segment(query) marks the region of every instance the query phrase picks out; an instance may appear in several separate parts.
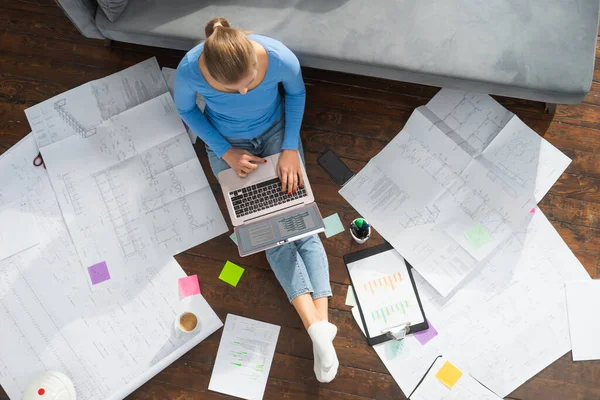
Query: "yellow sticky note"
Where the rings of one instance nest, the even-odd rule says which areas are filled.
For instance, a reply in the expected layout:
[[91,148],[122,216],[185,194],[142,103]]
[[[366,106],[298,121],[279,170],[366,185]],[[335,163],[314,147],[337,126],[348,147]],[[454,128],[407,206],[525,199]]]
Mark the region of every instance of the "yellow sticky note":
[[462,372],[451,363],[446,361],[439,371],[436,373],[435,377],[446,386],[451,389],[456,383],[460,378],[462,376]]
[[235,287],[236,287],[244,271],[243,268],[229,261],[227,261],[219,277],[222,280],[226,282]]

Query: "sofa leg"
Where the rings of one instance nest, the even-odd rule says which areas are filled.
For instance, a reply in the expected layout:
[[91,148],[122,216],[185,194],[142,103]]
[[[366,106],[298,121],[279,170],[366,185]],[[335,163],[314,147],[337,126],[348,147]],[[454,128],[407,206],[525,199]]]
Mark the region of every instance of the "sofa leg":
[[112,40],[107,38],[106,37],[103,41],[104,47],[110,48],[112,44]]
[[556,112],[557,105],[553,103],[546,103],[545,108],[545,112],[551,115],[554,115]]

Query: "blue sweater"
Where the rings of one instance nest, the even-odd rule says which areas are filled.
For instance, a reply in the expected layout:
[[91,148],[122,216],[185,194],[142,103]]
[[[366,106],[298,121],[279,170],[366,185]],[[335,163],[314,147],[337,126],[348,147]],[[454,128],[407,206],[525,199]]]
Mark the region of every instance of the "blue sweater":
[[[287,47],[277,40],[257,35],[249,35],[250,39],[262,45],[268,53],[268,64],[266,74],[262,82],[246,94],[220,92],[210,86],[204,78],[199,68],[198,61],[205,45],[201,43],[187,53],[180,63],[176,71],[174,92],[176,106],[182,118],[193,131],[220,157],[232,147],[225,138],[252,139],[264,132],[283,115],[283,104],[278,89],[279,81],[283,84],[285,95],[285,133],[282,149],[298,149],[299,137],[305,102],[305,88],[298,59]],[[201,94],[207,102],[204,115],[196,104],[196,93]]]

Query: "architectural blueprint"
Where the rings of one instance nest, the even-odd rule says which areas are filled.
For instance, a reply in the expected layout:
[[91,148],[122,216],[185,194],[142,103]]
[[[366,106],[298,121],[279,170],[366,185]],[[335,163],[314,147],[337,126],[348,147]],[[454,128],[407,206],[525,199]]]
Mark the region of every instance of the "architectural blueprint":
[[[406,395],[410,393],[438,355],[443,355],[459,365],[468,373],[499,396],[505,397],[527,380],[570,350],[569,328],[564,283],[568,280],[590,280],[589,275],[541,211],[537,209],[530,223],[524,231],[514,232],[489,259],[481,263],[476,272],[466,279],[451,297],[443,298],[416,272],[415,279],[427,319],[437,328],[438,335],[424,345],[411,336],[404,340],[400,351],[390,352],[385,344],[373,346],[387,368]],[[352,314],[360,321],[356,308]]]
[[[185,130],[155,59],[151,59],[111,76],[86,84],[26,110],[40,148],[66,222],[84,268],[105,262],[112,278],[101,285],[117,285],[124,276],[152,266],[156,262],[166,259],[225,232],[227,228],[205,175]],[[66,100],[68,115],[74,118],[67,118],[52,105]],[[67,107],[72,104],[86,103],[88,114]]]
[[488,95],[446,89],[442,89],[421,111],[457,144],[487,167],[491,178],[500,180],[507,192],[533,195],[537,203],[541,200],[571,162],[570,159],[524,124],[519,118],[507,110]]
[[[444,89],[431,100],[432,107],[420,107],[412,114],[402,131],[341,190],[340,194],[358,211],[443,295],[449,294],[473,269],[477,263],[488,257],[513,233],[527,226],[537,198],[542,198],[571,161],[488,96],[452,91]],[[445,115],[438,118],[434,112]]]
[[132,108],[168,91],[155,57],[143,62],[102,79],[90,82],[54,97],[26,110],[25,111],[39,147],[42,148],[72,135],[77,135],[81,137],[88,137],[95,134],[95,127],[102,122],[128,109]]
[[7,258],[29,248],[39,244],[40,242],[34,215],[31,210],[28,199],[24,198],[16,201],[11,204],[0,206],[0,260]]
[[108,287],[91,290],[66,226],[63,220],[55,194],[45,168],[33,167],[32,160],[39,153],[34,138],[31,134],[0,157],[0,207],[22,198],[30,199],[31,207],[36,219],[42,243],[0,262],[0,383],[11,399],[21,399],[22,392],[32,379],[45,371],[56,370],[64,373],[74,382],[78,399],[122,399],[220,327],[222,323],[201,295],[193,296],[194,302],[185,306],[194,308],[202,326],[197,334],[189,338],[179,338],[175,335],[174,322],[181,309],[177,281],[186,274],[173,258],[130,276],[123,281],[121,290],[115,291]]

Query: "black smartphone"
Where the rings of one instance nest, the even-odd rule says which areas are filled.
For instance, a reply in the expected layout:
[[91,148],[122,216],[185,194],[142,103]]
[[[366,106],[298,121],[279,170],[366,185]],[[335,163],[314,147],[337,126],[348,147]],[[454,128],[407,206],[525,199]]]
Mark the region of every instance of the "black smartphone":
[[317,159],[317,163],[326,171],[333,180],[341,186],[345,185],[346,182],[352,178],[354,174],[350,168],[344,164],[340,158],[333,152],[333,151],[329,150],[324,153]]

